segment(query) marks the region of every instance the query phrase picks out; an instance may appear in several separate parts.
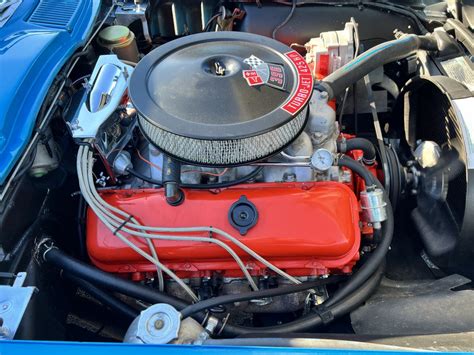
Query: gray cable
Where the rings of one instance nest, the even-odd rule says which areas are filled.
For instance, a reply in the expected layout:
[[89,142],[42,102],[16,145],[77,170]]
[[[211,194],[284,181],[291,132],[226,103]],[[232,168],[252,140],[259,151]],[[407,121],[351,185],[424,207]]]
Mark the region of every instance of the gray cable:
[[[211,227],[156,227],[144,226],[129,222],[126,222],[126,220],[120,219],[120,224],[124,223],[124,227],[137,229],[145,231],[170,233],[187,232],[205,232],[219,235],[229,240],[251,256],[282,277],[287,279],[296,284],[302,283],[300,281],[278,268],[241,242],[236,238],[224,231],[217,228]],[[96,196],[101,203],[117,213],[121,214],[123,216],[128,218],[129,215],[120,210],[116,209],[115,207],[110,205],[100,197],[94,187],[91,188],[96,192]]]
[[[84,198],[105,226],[115,232],[115,228],[110,224],[102,213],[97,207],[94,200],[89,193],[85,184],[83,164],[87,162],[86,158],[88,154],[88,147],[81,146],[79,149],[77,163],[77,168],[80,188],[83,193]],[[174,280],[191,296],[193,300],[197,301],[198,299],[192,290],[175,274],[164,265],[147,253],[143,251],[120,233],[118,232],[114,234],[123,242],[140,255],[164,271],[168,276]]]

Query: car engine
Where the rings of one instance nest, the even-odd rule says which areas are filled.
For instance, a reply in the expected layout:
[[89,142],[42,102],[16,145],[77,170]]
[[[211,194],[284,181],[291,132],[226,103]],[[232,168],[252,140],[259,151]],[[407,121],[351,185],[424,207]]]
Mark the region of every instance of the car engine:
[[[128,1],[103,6],[102,17],[87,45],[75,57],[56,101],[45,100],[45,109],[56,106],[22,178],[46,196],[23,248],[16,269],[29,264],[27,273],[44,275],[32,283],[39,289],[35,309],[49,303],[47,289],[55,285],[59,324],[65,322],[66,338],[148,344],[245,344],[246,338],[279,338],[307,333],[314,337],[344,333],[360,342],[358,336],[432,334],[474,331],[474,316],[464,309],[474,299],[471,282],[474,251],[471,187],[473,82],[468,40],[462,41],[458,22],[449,19],[449,9],[408,15],[402,6],[373,2],[335,5],[329,3],[210,1],[195,2]],[[441,312],[431,318],[427,315],[434,304],[451,308],[449,316]],[[36,325],[24,320],[18,334],[35,334]],[[10,261],[20,247],[10,251]],[[380,23],[370,27],[379,15]]]

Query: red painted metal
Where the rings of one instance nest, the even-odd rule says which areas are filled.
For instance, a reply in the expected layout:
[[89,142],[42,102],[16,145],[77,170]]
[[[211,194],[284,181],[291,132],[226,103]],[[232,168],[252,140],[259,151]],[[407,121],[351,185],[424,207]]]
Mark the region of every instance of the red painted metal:
[[[343,184],[332,182],[315,182],[311,183],[270,183],[248,184],[221,190],[185,190],[185,203],[175,208],[167,204],[161,190],[131,190],[103,192],[102,197],[111,204],[131,214],[143,224],[153,226],[176,227],[212,226],[230,233],[256,252],[280,268],[295,276],[335,273],[348,273],[359,257],[360,236],[359,221],[359,204],[352,190]],[[154,240],[159,260],[182,277],[206,277],[217,271],[226,277],[241,277],[242,273],[235,262],[225,250],[213,244],[198,242]],[[135,277],[154,270],[154,266],[128,247],[109,231],[98,219],[90,209],[87,220],[87,247],[92,262],[98,267],[108,272],[133,274]],[[242,237],[228,222],[229,207],[243,195],[257,206],[259,216],[258,223]],[[264,266],[237,247],[218,235],[211,235],[225,242],[241,256],[253,275],[271,274]],[[147,252],[147,247],[143,239],[130,237],[131,241]],[[201,232],[186,235],[210,236]]]

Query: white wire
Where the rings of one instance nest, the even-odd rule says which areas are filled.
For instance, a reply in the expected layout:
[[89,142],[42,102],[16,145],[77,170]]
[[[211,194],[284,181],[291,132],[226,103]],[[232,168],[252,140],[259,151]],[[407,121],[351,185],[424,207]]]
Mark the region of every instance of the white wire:
[[[129,222],[125,223],[127,221],[114,216],[119,223],[124,225],[123,230],[130,228],[139,229],[144,231],[153,232],[175,233],[182,232],[204,232],[217,234],[229,240],[251,256],[279,275],[287,279],[296,284],[302,283],[300,281],[278,268],[262,257],[237,239],[226,232],[217,228],[211,227],[153,227],[134,224]],[[118,209],[104,201],[94,188],[93,191],[95,192],[96,198],[105,206],[117,213],[127,217],[130,215]],[[216,239],[207,238],[212,241],[216,241]]]
[[[300,281],[278,268],[269,262],[244,244],[237,239],[226,232],[217,228],[209,227],[174,227],[170,228],[164,227],[155,227],[143,226],[133,219],[131,223],[110,213],[108,217],[116,221],[114,224],[117,226],[122,226],[124,231],[147,239],[166,239],[170,240],[171,237],[167,235],[152,235],[141,232],[137,232],[129,229],[130,228],[138,229],[143,231],[158,232],[168,232],[172,233],[181,232],[203,232],[214,233],[227,239],[233,243],[270,269],[279,275],[287,279],[296,284],[302,283]],[[98,206],[102,205],[103,207],[123,216],[128,218],[130,216],[123,211],[114,207],[103,200],[96,190],[92,181],[89,185],[91,192],[94,196]],[[256,285],[244,265],[238,261],[252,288],[256,289]],[[214,243],[218,244],[231,253],[235,260],[239,259],[237,255],[225,244],[219,241],[220,243]],[[183,236],[177,236],[178,240],[183,240],[183,238],[190,238]],[[214,242],[217,241],[214,239],[210,239]],[[205,240],[209,242],[209,238]]]
[[[165,287],[164,281],[163,272],[160,267],[156,266],[158,282],[158,288],[160,292],[164,291],[164,285]],[[153,258],[155,258],[159,263],[159,259],[157,254],[155,246],[153,244],[150,239],[146,239],[146,242]],[[84,153],[83,157],[87,158],[88,147],[84,152]],[[131,219],[134,223],[139,224],[139,223],[133,216]],[[90,173],[92,174],[92,166],[91,169]],[[91,189],[91,190],[95,191],[95,188]],[[125,213],[122,215],[126,215]],[[83,185],[87,186],[86,184]]]
[[[164,290],[164,279],[162,269],[157,266],[156,268],[157,272],[158,282],[158,288],[160,292],[163,292]],[[158,261],[159,261],[158,255],[157,255],[155,246],[153,244],[149,239],[146,239],[147,244],[152,256]]]
[[[127,227],[151,232],[178,233],[179,232],[204,232],[217,234],[229,240],[251,256],[260,262],[279,275],[287,279],[296,284],[302,283],[300,281],[278,268],[265,259],[234,237],[226,232],[220,229],[212,227],[153,227],[127,222],[123,219],[114,216],[117,222]],[[100,204],[114,212],[128,218],[129,214],[107,203],[97,192],[92,181],[90,184],[92,193],[95,195],[96,200],[100,201]],[[216,241],[216,239],[207,238],[212,241]]]
[[[113,231],[122,226],[123,227],[119,229],[131,235],[148,239],[172,240],[177,241],[189,241],[210,243],[218,245],[227,251],[234,259],[236,261],[251,285],[252,289],[258,290],[258,288],[249,272],[240,258],[228,245],[219,240],[208,237],[178,236],[151,234],[140,232],[127,228],[127,224],[123,224],[123,220],[107,211],[102,208],[103,213],[111,224],[116,228]],[[97,201],[97,197],[101,197],[92,189],[91,191],[90,187],[93,183],[90,172],[88,172],[89,182],[89,189],[88,193],[92,192],[94,200],[100,209],[100,201]],[[89,157],[89,169],[91,169],[91,164],[90,164],[92,157]],[[122,214],[129,215],[122,211],[118,210]]]
[[[85,157],[88,150],[81,146],[78,152],[77,165],[76,163],[79,183],[84,198],[88,204],[93,210],[95,214],[99,217],[106,227],[112,231],[116,230],[103,216],[101,211],[97,209],[94,201],[88,191],[84,182],[84,173],[82,165],[86,159],[82,159]],[[164,265],[153,257],[142,250],[130,241],[119,232],[114,234],[123,242],[133,250],[155,265],[168,275],[171,278],[177,282],[191,297],[194,301],[198,301],[198,297],[194,293],[181,279]]]
[[[185,241],[193,241],[217,244],[227,251],[235,260],[248,280],[253,290],[258,290],[258,288],[249,272],[240,258],[228,245],[219,240],[208,237],[177,236],[161,235],[155,235],[151,238],[149,234],[128,229],[123,220],[107,211],[106,206],[102,210],[106,215],[110,217],[109,222],[117,228],[123,226],[121,229],[126,232],[135,236],[146,238],[168,240]],[[89,188],[88,192],[91,192],[96,201],[99,208],[101,204],[109,206],[120,214],[129,217],[129,214],[106,203],[95,190],[93,181],[91,177],[93,161],[92,154],[91,152],[88,159],[89,165],[89,170],[86,177],[89,180],[87,185]]]
[[[109,207],[117,213],[123,216],[130,217],[127,213],[110,205],[102,199],[95,189],[91,174],[93,161],[91,152],[90,154],[88,158],[84,155],[80,159],[88,159],[89,166],[87,175],[87,177],[83,171],[81,180],[87,179],[89,181],[83,184],[89,188],[83,192],[89,195],[92,194],[92,199],[95,202],[93,207],[101,209],[101,217],[106,218],[109,223],[116,228],[112,229],[113,232],[118,228],[132,235],[144,238],[149,242],[150,242],[151,248],[154,251],[153,245],[149,239],[173,240],[180,241],[192,241],[212,243],[216,244],[226,250],[234,259],[238,264],[248,281],[253,290],[259,290],[253,279],[238,255],[228,246],[224,243],[222,241],[206,237],[179,236],[159,235],[154,234],[153,236],[142,232],[138,232],[127,228],[124,220],[107,211],[106,207]],[[136,223],[138,222],[132,218],[133,222]],[[139,226],[142,231],[144,226]],[[101,203],[105,205],[107,206],[101,206]]]
[[[92,207],[90,196],[85,188],[84,179],[80,177],[84,175],[83,174],[82,169],[79,164],[78,165],[78,176],[81,189],[82,191],[87,193],[83,193],[85,200],[87,196],[87,201],[90,206]],[[164,287],[164,282],[163,277],[160,266],[157,263],[153,262],[157,267],[160,271],[158,275],[159,281],[163,286],[161,287]],[[153,246],[150,242],[149,247],[151,244],[152,248],[151,253],[155,255],[156,255],[156,251],[155,251]],[[80,148],[78,155],[78,163],[82,153],[82,151]],[[169,276],[175,279],[179,279],[175,274],[175,277]],[[193,298],[193,300],[195,296],[192,291],[191,292]],[[157,258],[156,257],[156,261],[160,264],[161,264]],[[85,154],[83,156],[87,156]]]

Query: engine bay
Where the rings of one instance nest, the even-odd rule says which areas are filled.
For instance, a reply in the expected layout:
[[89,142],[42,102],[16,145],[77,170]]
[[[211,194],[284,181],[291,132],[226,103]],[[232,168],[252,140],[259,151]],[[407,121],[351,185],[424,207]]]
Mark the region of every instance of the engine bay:
[[[20,318],[3,317],[4,338],[119,342],[145,344],[285,345],[284,339],[315,339],[335,339],[375,346],[406,346],[412,336],[414,348],[435,350],[439,334],[465,334],[471,340],[474,327],[472,276],[474,257],[472,183],[472,113],[474,109],[471,47],[446,8],[406,11],[406,7],[378,2],[336,4],[296,2],[138,1],[103,5],[102,16],[87,46],[76,54],[61,87],[43,105],[52,112],[41,125],[41,138],[22,172],[14,177],[0,220],[1,229],[16,219],[31,220],[27,228],[12,231],[0,244],[4,259],[0,263],[9,293],[22,276],[20,288],[29,290],[23,310],[15,309]],[[439,346],[468,349],[457,337]],[[37,202],[20,209],[25,195]],[[38,327],[44,321],[57,327]]]

